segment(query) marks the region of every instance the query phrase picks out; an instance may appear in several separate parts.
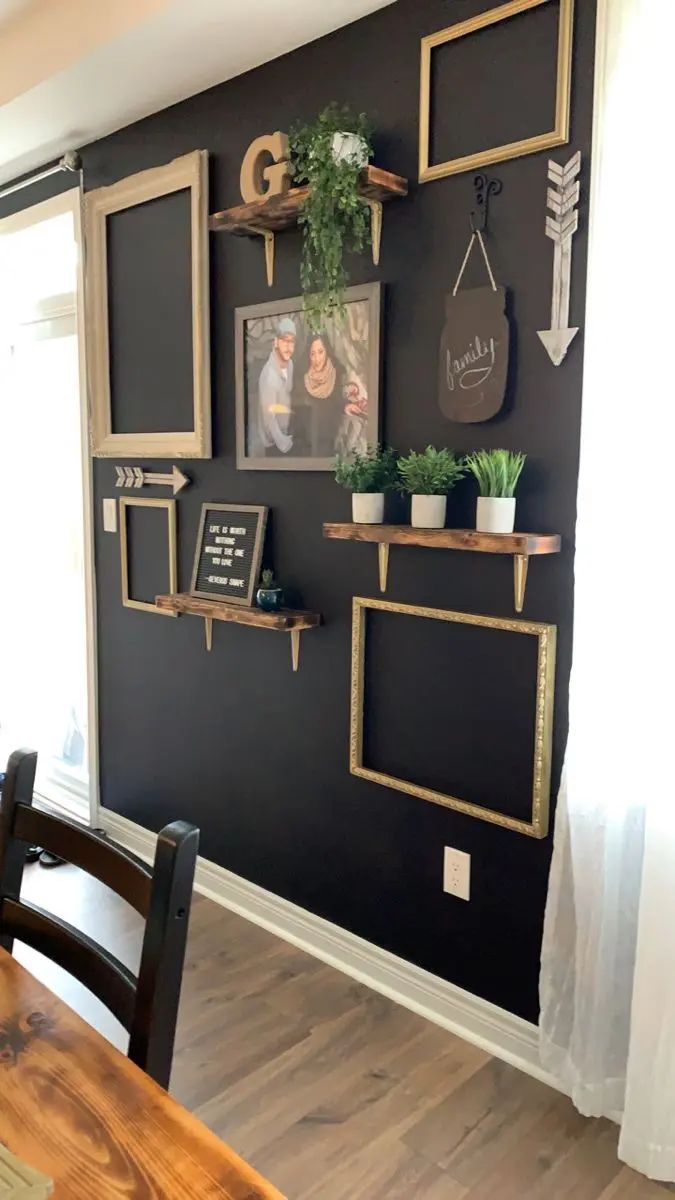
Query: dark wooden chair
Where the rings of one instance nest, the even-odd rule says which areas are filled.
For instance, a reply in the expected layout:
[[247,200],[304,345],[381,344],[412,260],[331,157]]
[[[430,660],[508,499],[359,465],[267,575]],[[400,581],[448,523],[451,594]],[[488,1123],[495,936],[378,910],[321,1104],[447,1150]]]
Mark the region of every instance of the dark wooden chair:
[[[40,952],[68,971],[101,999],[130,1033],[128,1056],[166,1089],[169,1084],[199,835],[197,827],[179,820],[163,828],[158,837],[153,870],[130,853],[81,826],[32,807],[33,788],[37,759],[36,753],[21,750],[11,754],[4,783],[0,813],[0,945],[11,953],[15,937]],[[146,921],[138,979],[118,959],[74,927],[20,897],[26,850],[30,843],[37,843],[97,878],[132,905]]]

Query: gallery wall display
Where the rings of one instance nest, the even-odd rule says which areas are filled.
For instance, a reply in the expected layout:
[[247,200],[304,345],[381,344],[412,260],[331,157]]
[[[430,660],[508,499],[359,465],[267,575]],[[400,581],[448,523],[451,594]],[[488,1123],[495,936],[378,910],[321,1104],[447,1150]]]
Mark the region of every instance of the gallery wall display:
[[[86,318],[91,387],[91,442],[94,456],[162,458],[169,457],[211,458],[211,427],[208,242],[207,215],[208,191],[208,152],[195,151],[166,164],[134,175],[85,195],[87,258]],[[137,429],[135,415],[151,395],[157,408],[152,426]],[[174,325],[171,339],[166,338],[166,316],[174,316],[178,305],[181,313],[180,337]],[[123,254],[128,272],[112,276]],[[114,235],[116,251],[109,264],[109,242]],[[127,296],[124,287],[131,287],[134,294]]]
[[[498,286],[505,285],[512,335],[507,400],[491,422],[469,426],[450,423],[438,405],[438,357],[446,294],[451,292],[469,239],[473,171],[409,190],[383,169],[418,175],[409,155],[417,136],[420,38],[499,4],[500,0],[401,0],[309,44],[83,148],[86,189],[94,189],[199,147],[209,148],[211,204],[213,235],[211,341],[214,437],[212,462],[138,455],[94,460],[102,804],[141,825],[158,827],[175,816],[175,796],[193,795],[191,816],[203,830],[209,857],[223,867],[536,1024],[541,930],[550,844],[350,774],[347,751],[349,630],[353,595],[378,597],[378,562],[382,569],[382,599],[516,619],[521,617],[558,626],[553,780],[556,789],[565,747],[572,638],[573,560],[588,235],[583,205],[591,148],[596,0],[576,4],[571,143],[482,169],[503,179],[503,194],[492,201],[486,247]],[[543,533],[485,534],[473,529],[477,485],[467,477],[454,493],[446,530],[411,529],[407,501],[389,496],[382,525],[345,527],[339,541],[321,541],[321,521],[352,522],[350,496],[332,483],[332,472],[241,475],[235,458],[234,312],[237,307],[301,294],[297,188],[245,204],[238,193],[241,161],[254,138],[315,115],[334,96],[372,114],[378,124],[375,161],[364,170],[361,186],[385,201],[381,272],[366,256],[348,261],[357,282],[383,281],[382,433],[402,453],[432,444],[461,452],[500,445],[529,452],[531,466],[518,501],[517,529]],[[496,630],[368,611],[364,766],[529,820],[537,638]],[[558,0],[432,49],[430,164],[553,127]],[[201,507],[206,500],[270,505],[263,565],[278,569],[291,603],[323,610],[326,630],[305,638],[298,673],[291,672],[292,632],[273,624],[289,615],[188,596]],[[173,496],[169,487],[115,488],[115,464],[162,472],[181,467],[194,483],[179,494],[179,589],[162,604],[183,615],[171,625],[120,605],[119,549],[101,524],[104,497]],[[560,369],[553,366],[536,332],[549,326],[554,245],[544,232],[548,158],[563,164],[579,149],[582,156],[580,228],[573,238],[571,320],[582,326]],[[476,670],[474,646],[484,643],[486,692],[498,678],[502,653],[523,669],[519,684],[503,683],[514,717],[480,736],[488,752],[472,774],[469,749],[460,761],[430,721],[425,696],[444,667],[462,679],[450,708],[454,719]],[[152,601],[167,588],[165,513],[140,509],[128,515],[131,595]],[[454,903],[441,889],[443,844],[470,851],[475,875],[471,904]],[[391,698],[410,716],[410,739],[430,744],[437,770],[432,778],[423,752],[399,754],[385,699],[394,677],[412,693]],[[155,206],[162,200],[114,216],[107,260],[112,280],[127,272],[114,225]],[[254,222],[277,238],[276,284],[267,290],[263,236],[248,236]],[[157,377],[150,375],[134,427],[152,431]],[[518,726],[518,789],[504,793],[511,727]],[[490,283],[476,244],[459,290]],[[167,349],[184,313],[167,289]],[[410,666],[396,671],[396,639],[402,626]],[[226,780],[246,779],[247,787],[224,788],[222,730],[228,731]],[[306,730],[319,698],[322,711],[317,738]],[[200,786],[194,789],[194,754],[185,754],[186,740],[198,754]],[[204,651],[205,627],[213,620],[213,652]],[[119,429],[131,430],[127,407],[119,405]],[[166,236],[163,256],[175,258],[175,236]],[[134,366],[142,365],[141,339],[131,347]],[[169,267],[160,262],[155,280],[165,286]],[[447,95],[460,96],[461,105],[442,109]],[[501,63],[493,61],[493,46],[508,50]],[[177,691],[185,702],[157,704]],[[270,753],[250,754],[263,739]]]
[[[548,832],[551,755],[556,648],[556,627],[549,624],[506,619],[356,597],[353,601],[350,739],[350,769],[352,774],[369,781],[455,810],[476,818],[534,838],[544,838]],[[537,639],[536,679],[534,683],[535,705],[533,716],[534,738],[530,819],[517,819],[497,809],[491,809],[369,767],[364,760],[365,669],[368,613],[377,611],[489,629]]]
[[346,289],[344,313],[329,317],[321,333],[311,333],[301,296],[235,310],[235,340],[237,463],[239,469],[261,470],[332,471],[336,454],[348,455],[378,441],[380,428],[381,284],[371,283]]
[[550,159],[548,163],[548,178],[551,185],[547,190],[547,207],[554,215],[546,214],[545,233],[554,243],[551,324],[549,329],[537,332],[554,365],[559,366],[565,358],[568,348],[578,331],[578,327],[569,327],[569,318],[572,256],[572,239],[578,228],[578,204],[580,192],[579,174],[581,169],[581,155],[578,151],[563,167]]
[[[555,109],[553,127],[548,129],[544,122],[542,131],[530,137],[520,137],[489,147],[477,146],[474,151],[441,162],[431,163],[432,123],[432,56],[437,48],[475,34],[487,28],[555,0],[513,0],[474,17],[424,37],[421,43],[419,138],[419,181],[424,183],[468,170],[479,169],[489,164],[533,153],[565,143],[569,140],[569,128],[574,0],[559,0],[555,90]],[[476,87],[483,87],[483,81],[476,80]],[[546,115],[542,113],[542,122],[546,121]]]
[[201,598],[251,606],[259,578],[268,509],[264,506],[238,505],[219,503],[205,503],[202,507],[193,568],[190,595]]
[[176,616],[177,614],[162,610],[155,604],[145,600],[133,599],[130,592],[128,512],[134,508],[149,508],[164,509],[166,513],[165,533],[167,541],[167,586],[170,593],[177,592],[177,545],[176,522],[176,501],[172,499],[137,497],[121,497],[119,500],[120,522],[121,588],[123,606],[166,616]]

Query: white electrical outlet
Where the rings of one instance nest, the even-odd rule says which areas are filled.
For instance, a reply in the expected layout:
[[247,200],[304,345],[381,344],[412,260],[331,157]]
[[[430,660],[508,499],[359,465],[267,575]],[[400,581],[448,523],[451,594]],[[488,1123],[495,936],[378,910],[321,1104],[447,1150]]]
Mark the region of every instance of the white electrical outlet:
[[470,900],[470,881],[471,859],[470,854],[445,846],[444,851],[443,890],[447,893],[466,901]]
[[113,533],[117,532],[117,502],[115,498],[104,498],[102,503],[103,509],[103,527],[104,531]]

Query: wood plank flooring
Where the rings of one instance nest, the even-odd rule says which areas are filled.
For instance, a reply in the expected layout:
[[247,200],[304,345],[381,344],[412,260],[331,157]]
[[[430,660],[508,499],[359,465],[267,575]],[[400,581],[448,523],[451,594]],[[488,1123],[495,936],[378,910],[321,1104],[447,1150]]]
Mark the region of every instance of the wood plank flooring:
[[[293,1200],[670,1200],[674,1191],[644,1179],[616,1160],[617,1129],[609,1122],[582,1119],[566,1098],[202,897],[196,897],[193,910],[171,1090],[180,1100]],[[137,969],[141,924],[135,913],[103,887],[68,865],[49,871],[34,865],[26,870],[24,894],[79,926]],[[118,1045],[125,1048],[125,1036],[119,1025],[83,987],[28,948],[17,946],[17,956],[41,979]]]

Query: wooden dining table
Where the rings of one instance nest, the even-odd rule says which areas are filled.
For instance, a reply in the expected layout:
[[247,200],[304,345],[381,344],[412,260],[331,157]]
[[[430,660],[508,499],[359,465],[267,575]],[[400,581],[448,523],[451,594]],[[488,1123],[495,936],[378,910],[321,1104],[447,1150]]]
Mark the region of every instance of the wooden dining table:
[[53,1200],[284,1200],[281,1193],[10,956],[0,947],[0,1142],[19,1158],[54,1181]]

